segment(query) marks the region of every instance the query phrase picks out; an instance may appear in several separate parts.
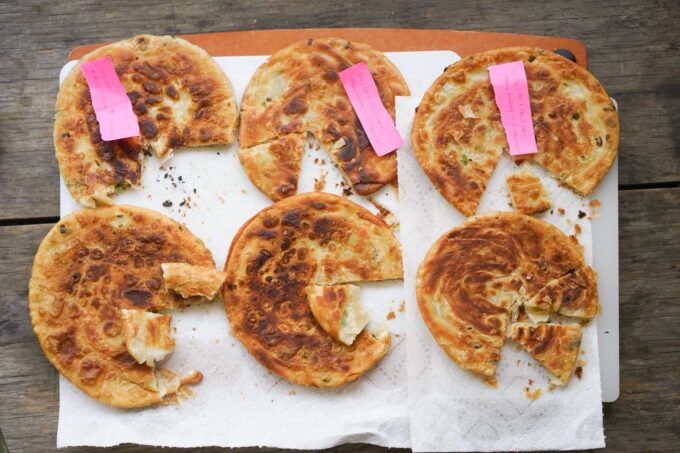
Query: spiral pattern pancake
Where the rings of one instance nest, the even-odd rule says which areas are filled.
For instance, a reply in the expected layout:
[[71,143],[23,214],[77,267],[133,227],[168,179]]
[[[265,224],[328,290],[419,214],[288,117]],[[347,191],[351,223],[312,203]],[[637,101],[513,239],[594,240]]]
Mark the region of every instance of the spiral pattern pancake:
[[[449,357],[462,367],[493,381],[503,342],[513,309],[530,299],[545,287],[567,275],[582,271],[593,272],[584,262],[581,247],[555,227],[543,221],[519,213],[499,212],[473,217],[443,235],[433,244],[419,268],[417,276],[417,299],[422,317],[436,340]],[[589,280],[588,298],[578,298],[581,305],[597,306],[597,292],[595,280]]]

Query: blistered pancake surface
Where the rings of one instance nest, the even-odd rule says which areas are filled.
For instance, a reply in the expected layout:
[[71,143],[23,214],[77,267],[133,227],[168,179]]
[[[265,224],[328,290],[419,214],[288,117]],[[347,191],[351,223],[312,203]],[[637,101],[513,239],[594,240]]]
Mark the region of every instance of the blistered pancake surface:
[[400,246],[387,225],[375,215],[342,197],[323,193],[307,193],[284,199],[258,213],[244,225],[233,240],[225,268],[227,275],[223,293],[227,313],[233,333],[264,366],[292,382],[308,386],[336,387],[353,381],[370,369],[386,352],[390,335],[375,337],[365,329],[349,347],[335,340],[323,330],[312,314],[305,290],[308,285],[330,285],[362,281],[371,281],[403,278]]
[[[156,212],[138,207],[117,206],[76,212],[64,218],[53,227],[42,242],[36,255],[29,287],[29,308],[33,328],[47,358],[65,377],[87,394],[100,401],[117,407],[143,407],[160,402],[164,394],[153,368],[138,364],[126,349],[121,314],[122,309],[155,311],[180,306],[187,301],[163,288],[161,262],[182,262],[214,268],[212,256],[201,241],[180,224]],[[157,370],[171,377],[175,374],[166,370]]]
[[503,150],[509,149],[487,70],[488,66],[522,60],[527,75],[532,118],[539,152],[532,155],[523,155],[522,159],[531,159],[548,169],[561,181],[581,194],[590,194],[607,172],[617,156],[619,141],[619,124],[616,109],[604,89],[591,73],[578,65],[554,53],[536,48],[519,47],[498,49],[467,57],[449,66],[427,91],[417,110],[412,131],[412,141],[416,157],[431,181],[447,201],[467,216],[474,214],[490,177]]
[[[396,157],[394,152],[379,158],[373,150],[339,79],[338,73],[359,62],[366,63],[376,83],[383,104],[394,120],[394,96],[409,95],[408,87],[396,67],[380,52],[366,44],[335,38],[323,39],[311,39],[295,43],[275,53],[255,72],[242,99],[239,136],[239,156],[244,169],[255,186],[272,199],[277,200],[295,194],[306,133],[311,133],[324,146],[357,193],[364,195],[372,193],[396,179]],[[271,167],[271,162],[287,161],[288,165],[277,170]],[[297,136],[296,140],[284,140],[291,134]]]
[[[83,205],[93,207],[97,204],[113,204],[109,196],[120,188],[139,185],[144,153],[154,152],[163,159],[169,157],[174,149],[185,147],[228,144],[234,140],[238,114],[231,84],[224,72],[204,50],[182,39],[170,36],[141,35],[102,47],[83,57],[64,79],[57,98],[54,131],[55,150],[61,173],[72,196]],[[140,126],[140,137],[103,142],[92,104],[89,89],[79,64],[93,60],[110,56],[117,74],[131,101]]]
[[561,384],[567,384],[575,368],[579,354],[582,335],[580,325],[540,324],[536,325],[527,323],[516,323],[511,326],[511,338],[516,342],[533,357],[539,361],[557,380]]
[[[583,258],[581,247],[555,227],[545,222],[519,213],[500,212],[473,217],[440,237],[429,250],[418,271],[416,292],[421,315],[438,343],[451,359],[464,368],[492,380],[513,308],[530,299],[544,288],[563,277],[582,270],[590,271]],[[592,280],[588,289],[581,288],[582,294],[597,295],[596,282]]]

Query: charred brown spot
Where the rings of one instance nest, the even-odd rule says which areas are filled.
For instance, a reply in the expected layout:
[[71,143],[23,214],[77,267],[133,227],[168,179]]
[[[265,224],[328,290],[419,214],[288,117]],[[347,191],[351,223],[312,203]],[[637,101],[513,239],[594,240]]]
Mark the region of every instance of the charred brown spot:
[[101,373],[102,369],[101,365],[98,361],[94,359],[87,358],[82,361],[79,373],[81,381],[87,385],[92,385],[96,383],[97,379]]
[[177,90],[171,85],[170,85],[166,87],[165,91],[168,96],[174,100],[178,100],[179,98],[179,94]]
[[103,330],[106,335],[110,337],[115,337],[120,334],[121,330],[121,328],[119,324],[113,321],[109,320],[103,323]]
[[67,365],[71,364],[75,358],[79,357],[81,353],[78,343],[75,329],[73,328],[66,331],[46,338],[46,349],[56,354],[60,362]]
[[154,81],[145,81],[142,83],[142,87],[147,93],[154,94],[159,94],[161,93],[161,89],[158,83]]
[[131,301],[134,306],[141,308],[146,308],[150,306],[150,302],[152,295],[149,291],[136,289],[130,289],[124,291],[124,297]]
[[199,138],[201,142],[205,142],[209,141],[212,137],[213,134],[211,130],[206,128],[200,128]]
[[355,157],[357,153],[357,150],[355,146],[353,138],[349,137],[344,137],[345,145],[340,149],[339,154],[340,159],[344,161],[349,161]]
[[155,291],[158,290],[161,286],[161,280],[158,278],[152,278],[146,281],[146,283],[147,289],[148,287],[151,291]]
[[148,119],[144,119],[140,124],[140,128],[143,135],[147,138],[152,138],[156,137],[158,133],[158,129],[152,120]]
[[283,108],[283,112],[287,115],[291,115],[304,113],[307,111],[308,107],[303,96],[302,95],[298,95],[288,102]]
[[146,105],[154,105],[160,103],[162,100],[162,98],[158,96],[147,96],[144,101]]
[[284,215],[282,220],[282,224],[286,226],[292,226],[294,227],[299,225],[301,219],[301,215],[299,211],[295,210],[288,210]]
[[113,357],[116,362],[124,368],[128,369],[134,367],[138,365],[135,359],[131,356],[127,350],[117,354]]

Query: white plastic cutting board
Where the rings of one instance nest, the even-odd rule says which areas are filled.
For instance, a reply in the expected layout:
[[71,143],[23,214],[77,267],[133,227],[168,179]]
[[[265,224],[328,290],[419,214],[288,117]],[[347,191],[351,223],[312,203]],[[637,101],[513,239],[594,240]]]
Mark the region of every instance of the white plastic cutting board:
[[[212,252],[218,267],[224,262],[228,245],[235,232],[225,226],[223,219],[235,216],[245,219],[271,203],[245,177],[240,170],[235,150],[224,147],[199,150],[180,150],[160,168],[161,164],[156,157],[147,158],[141,188],[137,190],[128,190],[115,197],[115,202],[144,206],[161,212],[184,223],[196,234],[203,239]],[[598,318],[598,332],[603,402],[615,401],[619,394],[619,319],[618,186],[618,160],[608,174],[595,191],[592,197],[601,201],[598,215],[593,221],[594,268],[598,273],[599,296],[603,311]],[[387,54],[403,74],[413,95],[420,97],[445,66],[460,59],[455,53],[448,51],[425,51],[421,52],[391,52]],[[326,179],[325,191],[340,194],[342,178],[325,153],[309,148],[304,159],[299,192],[313,191],[315,179]],[[255,69],[266,60],[266,56],[246,57],[215,57],[217,62],[230,77],[238,101]],[[225,202],[234,191],[245,191],[253,201],[247,214],[235,214]],[[60,184],[60,213],[62,217],[81,208],[71,197],[62,180]],[[372,197],[393,212],[397,210],[396,201],[392,188],[388,187]],[[362,197],[352,196],[351,199],[375,212],[376,208]],[[72,60],[61,69],[60,83],[76,62]],[[183,208],[178,205],[187,197],[192,197],[191,208]],[[165,200],[173,201],[173,207],[168,209],[162,206]],[[234,175],[225,174],[225,168],[237,169]]]

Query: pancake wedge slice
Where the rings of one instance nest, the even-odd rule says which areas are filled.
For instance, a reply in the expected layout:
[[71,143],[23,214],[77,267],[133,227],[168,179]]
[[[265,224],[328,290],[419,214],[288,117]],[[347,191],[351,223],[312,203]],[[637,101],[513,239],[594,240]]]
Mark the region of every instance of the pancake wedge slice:
[[161,263],[164,284],[167,289],[175,292],[184,298],[201,297],[205,298],[209,300],[213,300],[217,294],[225,280],[227,274],[217,270],[213,267],[205,267],[197,266],[185,263]]
[[353,285],[315,286],[306,287],[307,297],[312,313],[323,329],[336,340],[350,346],[358,334],[362,331],[369,321],[369,314],[363,310],[359,301],[359,286]]
[[506,176],[506,180],[512,203],[516,210],[528,215],[541,213],[546,211],[551,208],[552,204],[539,178],[532,172],[528,170],[522,170]]
[[573,270],[562,276],[549,282],[534,296],[525,302],[525,306],[567,316],[590,319],[596,316],[600,309],[598,299],[596,277],[592,268],[586,266],[579,269]]
[[576,365],[580,351],[581,337],[581,327],[577,324],[564,325],[558,324],[542,324],[516,323],[511,326],[510,337],[540,363],[552,376],[554,381],[561,385],[566,385],[569,381]]
[[170,333],[171,316],[148,312],[141,310],[135,310],[121,309],[124,339],[126,348],[138,363],[152,367],[161,362],[172,352],[175,346],[175,342]]

